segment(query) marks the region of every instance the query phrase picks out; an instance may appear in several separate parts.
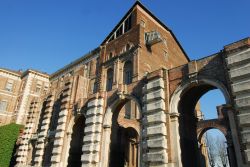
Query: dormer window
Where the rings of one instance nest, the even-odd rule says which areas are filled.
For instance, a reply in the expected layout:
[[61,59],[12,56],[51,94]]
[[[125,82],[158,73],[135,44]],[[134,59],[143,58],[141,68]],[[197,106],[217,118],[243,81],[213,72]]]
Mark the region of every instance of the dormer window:
[[125,26],[124,32],[126,32],[130,30],[132,26],[132,15],[130,15],[125,21],[125,25],[124,28]]
[[122,35],[128,31],[132,28],[132,14],[130,14],[119,26],[110,37],[107,42],[107,43],[117,38]]

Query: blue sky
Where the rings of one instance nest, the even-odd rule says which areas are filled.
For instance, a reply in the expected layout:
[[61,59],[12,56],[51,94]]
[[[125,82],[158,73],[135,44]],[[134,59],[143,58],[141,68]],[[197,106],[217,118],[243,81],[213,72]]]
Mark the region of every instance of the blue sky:
[[[100,0],[93,0],[89,1],[77,0],[70,1],[62,0],[1,0],[0,3],[0,67],[15,69],[24,69],[31,68],[43,71],[51,74],[61,67],[67,64],[98,46],[127,11],[133,4],[136,0],[110,0],[106,1]],[[240,39],[250,36],[250,31],[249,11],[250,1],[246,0],[221,0],[199,1],[201,0],[186,1],[174,0],[176,1],[156,0],[142,0],[141,2],[169,27],[171,28],[186,51],[191,59],[197,59],[211,54],[220,51],[225,45]]]
[[[136,0],[93,0],[89,1],[77,0],[70,1],[62,0],[0,0],[0,67],[3,67],[17,70],[31,68],[46,72],[50,74],[93,49],[97,47],[105,38],[116,24],[133,4]],[[176,1],[158,0],[142,0],[140,1],[172,30],[191,59],[198,59],[220,51],[225,45],[241,39],[250,36],[249,0],[216,0],[204,1],[198,0],[186,1],[174,0]],[[201,99],[202,109],[207,112],[206,117],[214,117],[215,110],[215,106],[224,103],[223,97],[219,91],[215,91],[206,95]]]

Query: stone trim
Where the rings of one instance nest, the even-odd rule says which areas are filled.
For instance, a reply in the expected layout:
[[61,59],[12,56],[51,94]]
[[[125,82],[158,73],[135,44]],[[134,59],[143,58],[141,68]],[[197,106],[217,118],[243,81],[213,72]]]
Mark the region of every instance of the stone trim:
[[36,101],[32,101],[34,102],[31,102],[29,112],[28,111],[29,115],[27,118],[27,123],[24,129],[24,131],[23,135],[21,139],[20,145],[17,152],[17,160],[16,158],[17,163],[16,166],[18,166],[27,165],[28,161],[27,157],[28,157],[29,146],[29,142],[32,137],[32,132],[34,128],[35,124],[35,115],[38,107],[38,103]]
[[82,163],[82,167],[97,167],[100,161],[100,157],[99,156],[100,152],[101,140],[102,127],[103,117],[103,106],[104,102],[102,98],[97,98],[88,102],[88,108],[86,114],[86,125],[84,131],[85,136],[84,136],[82,149],[83,153],[82,157],[81,158]]
[[156,167],[160,166],[163,167],[167,166],[168,161],[167,146],[167,137],[166,139],[167,134],[165,106],[164,82],[162,78],[158,78],[148,82],[143,88],[144,95],[143,98],[143,120],[142,118],[143,124],[142,136],[143,142],[143,166],[148,167]]

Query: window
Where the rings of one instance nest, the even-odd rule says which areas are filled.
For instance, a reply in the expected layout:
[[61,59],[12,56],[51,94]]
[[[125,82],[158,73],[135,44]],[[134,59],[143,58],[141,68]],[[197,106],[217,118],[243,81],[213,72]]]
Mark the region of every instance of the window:
[[13,85],[14,81],[12,80],[8,80],[6,84],[5,90],[10,91],[12,91],[13,87]]
[[7,107],[7,101],[3,101],[5,100],[1,101],[0,102],[0,111],[3,111],[1,112],[6,111]]
[[116,37],[118,37],[122,35],[123,33],[123,26],[120,26],[116,32]]
[[35,93],[40,93],[42,85],[42,82],[38,81],[36,85]]
[[95,82],[93,86],[93,93],[96,93],[97,91],[97,87],[98,89],[97,85],[98,87],[97,82]]
[[132,15],[130,15],[125,21],[125,27],[124,32],[126,32],[130,30],[132,26]]
[[107,74],[106,90],[108,91],[112,90],[113,78],[113,69],[108,69]]
[[124,65],[124,69],[123,73],[124,79],[124,84],[128,85],[128,84],[132,83],[132,77],[133,73],[132,75],[133,71],[133,66],[131,61],[127,61]]

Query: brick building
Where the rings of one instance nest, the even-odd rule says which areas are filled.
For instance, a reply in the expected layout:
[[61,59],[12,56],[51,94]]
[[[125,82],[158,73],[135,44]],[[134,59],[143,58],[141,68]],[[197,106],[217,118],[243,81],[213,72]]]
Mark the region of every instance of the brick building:
[[[185,167],[199,167],[206,162],[201,162],[200,154],[206,152],[201,146],[203,141],[202,136],[208,129],[216,128],[222,131],[228,141],[228,154],[231,166],[244,167],[250,166],[250,116],[249,83],[250,37],[226,46],[223,50],[215,54],[199,60],[190,61],[188,57],[171,30],[139,2],[137,1],[99,46],[89,53],[60,69],[49,76],[35,71],[29,71],[22,74],[13,73],[19,83],[26,83],[28,93],[17,91],[16,101],[24,101],[25,104],[20,103],[20,108],[16,113],[17,122],[25,121],[25,130],[17,154],[17,166],[53,166],[60,167],[69,166],[76,167],[80,166],[93,167]],[[200,114],[198,102],[199,98],[208,91],[216,88],[221,90],[226,100],[226,104],[218,107],[218,119],[209,120],[198,119]],[[36,88],[48,90],[43,94],[35,96]],[[34,78],[38,79],[33,83]]]

